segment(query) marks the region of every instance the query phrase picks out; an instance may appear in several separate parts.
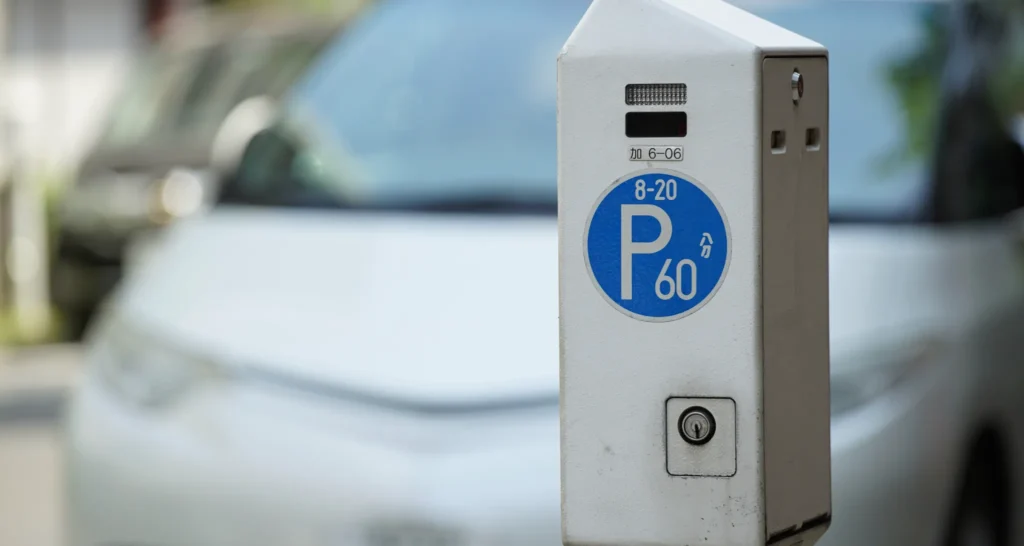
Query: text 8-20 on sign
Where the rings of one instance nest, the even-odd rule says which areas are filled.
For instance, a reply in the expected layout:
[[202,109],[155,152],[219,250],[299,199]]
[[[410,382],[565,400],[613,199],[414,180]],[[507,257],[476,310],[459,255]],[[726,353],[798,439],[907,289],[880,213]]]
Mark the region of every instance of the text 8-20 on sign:
[[588,222],[585,240],[587,265],[599,290],[619,310],[640,320],[661,321],[678,319],[696,310],[714,295],[725,275],[730,255],[728,226],[720,206],[703,186],[680,173],[664,170],[652,170],[633,174],[617,181],[599,200]]

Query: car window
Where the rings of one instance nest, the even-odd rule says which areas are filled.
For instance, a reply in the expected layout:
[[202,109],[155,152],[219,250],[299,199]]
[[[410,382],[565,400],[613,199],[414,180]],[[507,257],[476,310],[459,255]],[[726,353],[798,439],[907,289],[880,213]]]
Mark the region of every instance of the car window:
[[256,47],[251,53],[254,67],[244,78],[234,95],[234,100],[238,102],[250,97],[264,94],[275,97],[283,94],[302,74],[324,46],[325,39],[317,36],[294,36],[274,39],[260,47]]
[[159,51],[142,60],[135,74],[126,81],[124,98],[114,103],[107,130],[100,140],[100,147],[113,148],[129,146],[144,141],[170,141],[202,125],[218,122],[211,107],[215,102],[215,92],[224,81],[233,74],[229,45],[222,43],[180,50]]
[[101,145],[108,147],[126,146],[144,140],[179,141],[197,135],[212,134],[235,105],[250,97],[263,94],[279,95],[292,84],[314,57],[324,39],[311,36],[295,36],[268,40],[228,40],[188,52],[162,53],[156,54],[140,63],[137,73],[126,82],[126,97],[115,103],[108,129],[101,140]]
[[114,102],[104,131],[99,140],[99,146],[111,148],[127,146],[160,131],[168,119],[172,119],[177,109],[187,76],[194,64],[201,55],[201,51],[154,51],[143,56],[125,82],[121,96]]
[[237,70],[233,63],[232,42],[217,44],[206,51],[186,86],[180,106],[171,123],[174,131],[182,132],[209,121],[217,106],[217,93],[220,87],[229,83]]
[[245,37],[230,41],[214,49],[197,71],[178,114],[176,130],[182,134],[213,131],[237,104],[250,97],[261,95],[278,96],[287,89],[315,56],[322,41],[315,36],[296,35],[272,38]]

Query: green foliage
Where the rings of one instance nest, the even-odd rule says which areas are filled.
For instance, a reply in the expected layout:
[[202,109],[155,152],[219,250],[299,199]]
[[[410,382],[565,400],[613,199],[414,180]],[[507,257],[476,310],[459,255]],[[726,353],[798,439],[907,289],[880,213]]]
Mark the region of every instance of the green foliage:
[[1024,112],[1024,34],[1016,32],[1012,34],[1014,38],[1008,45],[1007,57],[997,71],[992,84],[992,90],[994,103],[1003,119],[1012,119]]
[[[61,321],[56,309],[39,309],[32,315],[40,315],[42,322],[33,320],[26,324],[22,317],[15,313],[13,309],[0,306],[0,345],[26,345],[58,341],[61,328]],[[63,170],[49,169],[41,169],[31,175],[31,180],[43,202],[47,234],[47,245],[50,250],[51,258],[57,231],[59,229],[56,211],[64,191],[73,178],[72,174]]]
[[61,323],[56,310],[48,310],[49,319],[40,330],[30,331],[19,321],[19,317],[11,310],[3,309],[0,313],[0,346],[21,346],[50,343],[60,341]]
[[74,176],[71,172],[52,170],[41,174],[36,177],[36,183],[43,201],[44,218],[46,226],[47,244],[52,259],[58,232],[60,227],[58,209],[67,189],[74,180]]
[[917,51],[898,59],[887,69],[886,80],[895,93],[903,118],[906,134],[904,145],[881,159],[880,167],[886,171],[891,171],[926,157],[931,153],[936,127],[936,113],[940,104],[941,79],[949,46],[949,30],[945,11],[933,7],[922,11],[923,38]]

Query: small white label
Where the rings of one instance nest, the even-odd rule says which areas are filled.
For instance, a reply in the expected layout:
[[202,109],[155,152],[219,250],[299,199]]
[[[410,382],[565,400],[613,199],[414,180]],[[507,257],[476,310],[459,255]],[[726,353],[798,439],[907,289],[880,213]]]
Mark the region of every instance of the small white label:
[[631,146],[629,149],[629,159],[632,161],[683,161],[683,150],[682,146]]

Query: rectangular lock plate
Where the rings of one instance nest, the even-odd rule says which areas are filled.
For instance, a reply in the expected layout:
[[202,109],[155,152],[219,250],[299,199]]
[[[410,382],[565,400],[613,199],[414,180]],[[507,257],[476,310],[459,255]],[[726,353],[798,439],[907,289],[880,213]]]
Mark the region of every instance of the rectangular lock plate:
[[665,407],[666,439],[666,469],[671,476],[729,477],[735,475],[737,466],[736,435],[736,409],[734,400],[726,398],[675,397],[667,399]]

